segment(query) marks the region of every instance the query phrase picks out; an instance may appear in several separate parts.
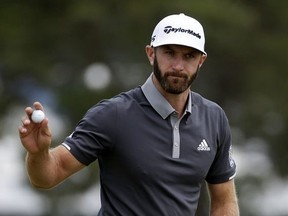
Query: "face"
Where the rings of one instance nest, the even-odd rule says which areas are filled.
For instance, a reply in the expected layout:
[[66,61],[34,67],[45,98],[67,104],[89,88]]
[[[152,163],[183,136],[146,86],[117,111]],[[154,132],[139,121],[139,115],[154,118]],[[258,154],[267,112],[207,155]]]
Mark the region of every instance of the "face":
[[166,45],[155,48],[150,47],[152,52],[149,58],[149,52],[147,52],[150,63],[153,65],[154,70],[154,74],[157,80],[161,87],[166,93],[175,94],[180,94],[189,89],[191,85],[196,78],[199,70],[206,57],[202,55],[202,53],[192,48],[184,46],[172,45]]

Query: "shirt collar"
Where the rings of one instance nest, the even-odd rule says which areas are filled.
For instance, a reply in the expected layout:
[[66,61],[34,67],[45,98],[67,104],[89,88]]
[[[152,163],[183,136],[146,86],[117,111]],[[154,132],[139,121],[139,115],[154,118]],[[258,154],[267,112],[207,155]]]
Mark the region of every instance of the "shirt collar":
[[[146,98],[151,105],[158,113],[164,119],[165,119],[172,113],[176,111],[157,89],[152,80],[152,73],[141,87],[142,90]],[[192,102],[191,101],[191,94],[189,94],[188,98],[188,102],[187,104],[185,113],[191,113]]]

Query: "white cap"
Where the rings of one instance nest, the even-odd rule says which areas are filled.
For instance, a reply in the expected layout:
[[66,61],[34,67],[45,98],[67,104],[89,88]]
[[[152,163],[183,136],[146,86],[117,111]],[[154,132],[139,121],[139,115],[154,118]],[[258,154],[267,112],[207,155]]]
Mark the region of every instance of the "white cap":
[[194,48],[200,51],[207,56],[207,54],[204,50],[205,40],[204,31],[202,25],[195,19],[191,17],[185,15],[182,13],[175,15],[170,15],[162,19],[156,26],[153,32],[151,40],[151,46],[156,47],[163,45],[173,44],[178,45],[182,45]]

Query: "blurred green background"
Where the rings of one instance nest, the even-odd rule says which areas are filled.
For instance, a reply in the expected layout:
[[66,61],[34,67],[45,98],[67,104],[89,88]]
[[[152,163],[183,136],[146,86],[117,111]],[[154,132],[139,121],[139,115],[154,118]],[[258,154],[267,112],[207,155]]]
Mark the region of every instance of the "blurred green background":
[[[52,190],[46,191],[33,189],[29,184],[24,165],[25,152],[19,141],[17,129],[26,106],[31,106],[34,101],[39,101],[44,104],[53,134],[53,146],[61,143],[88,109],[102,99],[111,97],[121,92],[142,84],[152,71],[146,57],[144,48],[149,43],[153,29],[160,19],[169,14],[182,12],[199,20],[204,27],[206,35],[206,49],[208,57],[192,90],[222,105],[230,121],[234,145],[234,156],[238,166],[238,174],[236,180],[241,212],[242,216],[281,216],[288,215],[287,143],[288,103],[287,97],[288,87],[287,59],[288,55],[288,1],[272,0],[197,0],[167,1],[153,0],[138,1],[94,0],[49,0],[43,1],[1,0],[0,5],[0,174],[0,215],[96,215],[99,208],[99,186],[98,167],[95,163]],[[197,216],[208,216],[207,192],[203,189]]]

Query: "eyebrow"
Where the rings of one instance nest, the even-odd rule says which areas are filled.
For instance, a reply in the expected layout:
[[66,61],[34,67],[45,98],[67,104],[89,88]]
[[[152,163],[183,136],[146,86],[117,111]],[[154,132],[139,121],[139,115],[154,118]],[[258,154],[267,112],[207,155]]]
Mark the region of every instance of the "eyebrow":
[[[188,47],[186,51],[184,52],[186,53],[195,54],[199,54],[197,53],[201,54],[202,52],[192,47]],[[167,44],[169,45],[163,45],[162,48],[165,49],[169,50],[176,51],[173,47],[175,46],[179,46],[179,47],[182,45],[171,45]]]

